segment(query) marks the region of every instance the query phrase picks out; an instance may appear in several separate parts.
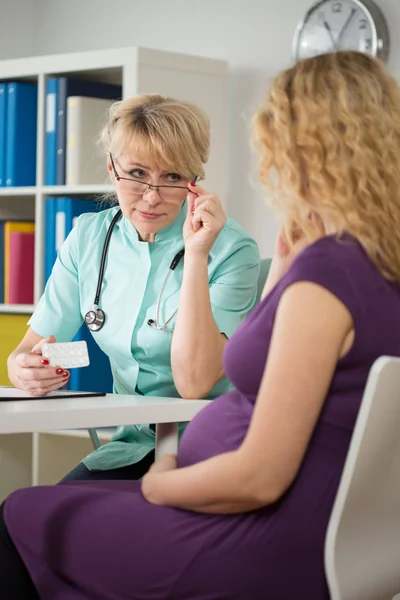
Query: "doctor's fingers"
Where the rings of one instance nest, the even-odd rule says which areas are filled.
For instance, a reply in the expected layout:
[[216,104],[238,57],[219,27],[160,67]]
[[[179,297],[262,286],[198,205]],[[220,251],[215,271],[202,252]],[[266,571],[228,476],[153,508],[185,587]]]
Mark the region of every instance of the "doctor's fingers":
[[195,214],[197,210],[202,209],[210,213],[210,214],[223,221],[226,222],[226,217],[225,212],[220,201],[218,197],[214,195],[206,195],[208,196],[203,196],[196,200],[194,204],[194,209],[193,214]]
[[211,210],[221,210],[222,206],[220,201],[218,197],[214,194],[204,194],[194,199],[194,208],[195,210],[200,207],[207,206]]
[[202,227],[208,231],[213,232],[219,233],[224,226],[224,222],[220,219],[216,218],[214,215],[207,211],[202,209],[198,209],[194,214],[192,220],[192,226],[194,231],[196,231]]
[[34,353],[38,354],[42,354],[42,344],[45,343],[54,343],[56,342],[56,338],[52,335],[51,335],[46,338],[41,339],[32,349],[31,352]]
[[52,391],[56,391],[56,390],[61,388],[68,382],[68,377],[62,381],[58,380],[54,380],[49,386],[47,381],[46,386],[44,381],[38,386],[28,389],[29,393],[33,396],[42,396],[47,394]]
[[67,376],[59,376],[47,379],[37,380],[24,380],[23,376],[18,378],[21,383],[21,387],[26,391],[32,395],[42,395],[50,391],[63,387],[67,382],[69,377],[69,373]]
[[49,361],[40,354],[33,352],[23,352],[18,354],[15,360],[16,364],[20,367],[30,368],[34,367],[41,368],[48,367]]
[[23,367],[16,370],[16,374],[19,379],[24,382],[28,384],[32,384],[34,387],[44,381],[46,386],[51,384],[49,382],[58,380],[60,382],[63,378],[67,379],[69,375],[69,372],[60,367],[36,368],[35,367],[29,368],[25,368]]

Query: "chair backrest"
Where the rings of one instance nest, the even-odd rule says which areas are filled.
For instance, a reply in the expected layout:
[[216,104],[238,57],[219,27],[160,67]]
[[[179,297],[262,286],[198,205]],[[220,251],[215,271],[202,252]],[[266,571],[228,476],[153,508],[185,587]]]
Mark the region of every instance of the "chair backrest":
[[332,600],[389,600],[400,591],[400,358],[381,357],[373,365],[370,372],[328,527],[325,545],[325,570]]
[[259,279],[258,277],[257,294],[257,302],[260,300],[263,289],[268,275],[272,260],[272,259],[268,258],[266,259],[262,259],[261,261]]

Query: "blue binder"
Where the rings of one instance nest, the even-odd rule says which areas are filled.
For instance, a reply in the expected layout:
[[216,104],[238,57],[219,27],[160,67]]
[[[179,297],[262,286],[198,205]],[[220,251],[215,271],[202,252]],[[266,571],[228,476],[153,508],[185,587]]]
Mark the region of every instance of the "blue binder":
[[66,143],[67,121],[67,98],[70,96],[80,96],[119,100],[122,96],[122,86],[82,80],[78,80],[62,77],[58,79],[57,132],[57,176],[56,181],[57,185],[64,185],[66,178]]
[[46,124],[45,147],[45,185],[56,185],[57,173],[56,169],[57,161],[57,111],[58,89],[58,78],[48,78],[46,84]]
[[5,251],[4,246],[5,248],[4,231],[4,222],[0,220],[0,304],[4,304],[4,281],[5,275],[4,271],[5,257]]
[[36,179],[36,143],[37,121],[37,86],[32,84],[20,82],[13,82],[8,84],[8,95],[6,142],[6,186],[26,186],[35,185]]
[[45,211],[45,283],[48,280],[57,257],[58,251],[74,225],[75,218],[81,214],[88,212],[97,212],[97,205],[94,201],[60,197],[50,197],[46,198]]
[[[87,344],[90,358],[90,366],[79,369],[71,369],[71,373],[69,381],[67,385],[67,389],[79,391],[112,392],[113,380],[109,360],[94,340],[93,337],[85,325],[83,325],[73,340],[78,341],[85,340]],[[89,200],[74,198],[61,197],[54,200],[54,205],[55,213],[53,218],[54,226],[53,256],[55,261],[55,259],[60,246],[72,229],[74,225],[75,218],[81,214],[89,212],[98,212],[99,208],[97,203]]]
[[4,83],[0,84],[0,187],[5,186],[5,168],[6,146],[6,134],[7,112],[7,102],[8,86]]
[[52,273],[51,272],[57,256],[55,240],[55,231],[56,213],[57,199],[52,197],[47,197],[45,204],[45,278],[45,284]]
[[75,224],[75,219],[82,214],[90,212],[98,212],[98,204],[92,200],[64,197],[60,197],[56,199],[55,218],[55,246],[56,256],[64,241],[71,231]]
[[66,216],[66,227],[69,232],[75,226],[75,222],[76,218],[82,214],[87,213],[94,212],[98,212],[98,202],[84,199],[74,198],[65,198],[64,208]]

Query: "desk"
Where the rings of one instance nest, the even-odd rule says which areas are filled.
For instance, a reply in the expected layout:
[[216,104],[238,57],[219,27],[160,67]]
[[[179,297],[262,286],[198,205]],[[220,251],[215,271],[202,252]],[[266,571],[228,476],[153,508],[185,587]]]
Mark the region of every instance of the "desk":
[[[28,485],[23,478],[17,479],[12,484],[13,455],[20,446],[26,454],[28,441],[21,434],[34,434],[32,440],[32,484],[40,483],[37,473],[38,437],[35,433],[49,432],[54,434],[60,430],[77,430],[125,425],[156,423],[156,452],[157,458],[166,453],[176,453],[178,445],[178,423],[189,421],[210,402],[206,400],[184,400],[180,398],[147,397],[130,395],[109,394],[99,397],[73,398],[38,400],[0,402],[0,434],[17,434],[3,436],[9,440],[19,439],[18,444],[7,445],[1,461],[9,460],[11,466],[7,469],[4,464],[0,467],[3,473],[9,471],[9,483],[6,493],[22,485]],[[24,440],[25,445],[21,447],[20,440]],[[4,496],[4,492],[0,492],[0,496]],[[88,437],[86,432],[80,432]]]

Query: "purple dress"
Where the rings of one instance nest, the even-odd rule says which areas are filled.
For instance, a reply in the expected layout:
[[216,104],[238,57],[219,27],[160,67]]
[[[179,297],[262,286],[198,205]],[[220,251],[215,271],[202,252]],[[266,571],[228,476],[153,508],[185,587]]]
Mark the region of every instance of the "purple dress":
[[298,475],[288,491],[279,501],[261,510],[237,516],[206,515],[148,504],[141,496],[140,483],[129,481],[73,482],[62,485],[24,489],[11,495],[5,503],[6,526],[29,571],[42,600],[284,600],[295,597],[313,600],[329,600],[324,572],[323,553],[326,529],[369,370],[375,359],[383,354],[400,356],[400,291],[398,286],[385,280],[372,264],[357,243],[346,235],[341,241],[329,236],[307,248],[298,256],[287,274],[264,301],[258,305],[228,343],[224,359],[226,371],[236,388],[213,402],[188,426],[181,443],[178,458],[179,466],[189,465],[239,447],[248,428],[267,356],[276,308],[283,291],[294,282],[302,280],[312,281],[328,289],[344,303],[352,315],[356,332],[354,344],[346,356],[339,361],[327,398]]

